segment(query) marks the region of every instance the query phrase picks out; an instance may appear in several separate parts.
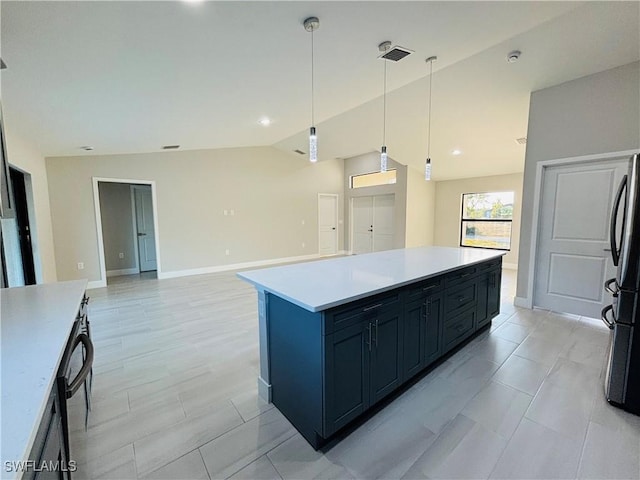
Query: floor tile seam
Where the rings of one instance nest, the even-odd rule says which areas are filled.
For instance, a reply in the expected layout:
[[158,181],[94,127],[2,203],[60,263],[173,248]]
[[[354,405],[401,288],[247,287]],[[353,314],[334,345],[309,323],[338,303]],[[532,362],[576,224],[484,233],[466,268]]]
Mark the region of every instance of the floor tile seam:
[[[284,479],[283,475],[282,475],[276,467],[275,465],[268,455],[269,452],[273,451],[273,450],[278,447],[274,447],[274,449],[272,449],[268,452],[263,455],[266,459],[268,461],[279,476],[282,479]],[[295,434],[291,437],[288,438],[293,438],[293,437]]]
[[[172,463],[177,461],[199,449],[198,447],[191,450],[179,456],[179,457],[169,461],[168,462],[161,465],[149,472],[143,477],[147,477],[152,474]],[[137,468],[137,455],[135,456],[136,464],[136,470]],[[135,453],[135,444],[133,445],[134,449],[134,455]]]
[[[292,430],[291,435],[288,436],[258,457],[246,464],[241,467],[237,470],[225,476],[224,479],[226,480],[228,479],[264,456],[267,457],[268,453],[272,451],[294,436],[298,433],[294,426],[290,429]],[[276,472],[282,477],[282,476],[276,468]],[[270,464],[272,462],[269,460]],[[222,478],[221,476],[217,478]],[[212,479],[215,477],[211,477]]]

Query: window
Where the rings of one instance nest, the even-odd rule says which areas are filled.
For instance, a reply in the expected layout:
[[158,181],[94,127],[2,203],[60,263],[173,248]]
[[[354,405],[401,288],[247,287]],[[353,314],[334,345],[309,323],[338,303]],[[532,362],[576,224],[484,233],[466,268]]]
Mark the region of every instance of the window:
[[511,250],[511,239],[513,212],[514,192],[489,192],[487,193],[475,193],[463,194],[462,201],[461,230],[460,246],[506,250]]
[[358,188],[392,184],[396,183],[396,169],[391,169],[384,172],[377,172],[351,176],[351,188]]

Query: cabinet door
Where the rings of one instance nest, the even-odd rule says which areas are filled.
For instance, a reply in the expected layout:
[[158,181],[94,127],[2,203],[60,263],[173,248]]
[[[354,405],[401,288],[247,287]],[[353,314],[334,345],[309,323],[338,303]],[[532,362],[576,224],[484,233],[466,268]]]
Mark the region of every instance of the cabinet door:
[[425,301],[423,297],[406,304],[404,310],[403,341],[403,360],[402,365],[403,377],[403,381],[409,379],[419,372],[425,365]]
[[442,348],[442,343],[441,339],[442,331],[443,307],[442,294],[428,296],[425,303],[425,335],[424,366],[427,366],[436,360],[441,356]]
[[477,323],[474,327],[476,329],[480,328],[485,325],[490,321],[491,317],[488,316],[488,300],[489,278],[490,274],[488,272],[481,275],[477,278],[478,299],[476,315]]
[[370,349],[369,342],[371,334],[370,329],[370,323],[366,321],[346,328],[325,337],[325,359],[326,363],[325,382],[324,438],[326,438],[351,421],[367,409],[369,405],[369,363]]
[[402,381],[401,365],[402,361],[402,312],[395,310],[381,312],[372,322],[372,342],[370,366],[371,398],[371,404],[375,403],[399,387]]
[[500,297],[501,275],[501,269],[497,268],[489,272],[489,280],[487,300],[488,317],[490,319],[494,317],[499,314],[500,310]]

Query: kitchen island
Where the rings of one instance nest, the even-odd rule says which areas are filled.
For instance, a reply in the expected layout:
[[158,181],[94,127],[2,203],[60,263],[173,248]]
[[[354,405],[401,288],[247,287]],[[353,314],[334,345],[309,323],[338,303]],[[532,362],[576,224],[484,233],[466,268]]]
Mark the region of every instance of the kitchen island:
[[499,312],[502,251],[440,247],[421,247],[342,257],[238,273],[239,277],[253,284],[257,288],[260,335],[260,376],[258,380],[260,397],[271,402],[288,418],[311,445],[318,449],[331,436],[441,357],[488,325]]

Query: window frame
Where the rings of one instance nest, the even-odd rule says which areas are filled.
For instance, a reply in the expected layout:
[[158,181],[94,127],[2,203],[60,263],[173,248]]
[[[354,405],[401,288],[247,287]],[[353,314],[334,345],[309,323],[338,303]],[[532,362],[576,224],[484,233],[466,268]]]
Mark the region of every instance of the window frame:
[[[514,198],[514,204],[515,202],[515,191],[506,190],[504,191],[474,192],[462,193],[461,198],[460,230],[459,241],[459,246],[465,248],[473,248],[504,251],[509,253],[512,247],[513,223],[513,211],[510,219],[505,219],[481,218],[477,219],[467,218],[464,217],[465,209],[465,195],[491,194],[498,193],[512,193]],[[504,223],[508,222],[510,227],[509,238],[509,248],[489,247],[484,246],[468,245],[463,244],[463,231],[465,221],[468,222],[481,222],[492,223],[499,222]]]

